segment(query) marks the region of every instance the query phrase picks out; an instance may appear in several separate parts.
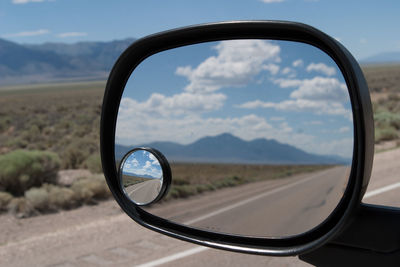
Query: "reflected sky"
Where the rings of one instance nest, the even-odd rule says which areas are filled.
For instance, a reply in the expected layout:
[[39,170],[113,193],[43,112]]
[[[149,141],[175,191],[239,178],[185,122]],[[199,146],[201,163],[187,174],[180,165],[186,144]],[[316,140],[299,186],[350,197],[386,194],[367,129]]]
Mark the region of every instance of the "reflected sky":
[[203,137],[229,133],[245,140],[252,140],[258,138],[274,139],[282,143],[289,144],[308,152],[323,155],[335,155],[351,159],[353,150],[353,127],[351,105],[344,78],[333,60],[319,49],[306,44],[284,41],[254,40],[231,40],[233,41],[212,42],[188,46],[162,52],[148,58],[136,68],[128,82],[122,98],[117,121],[116,143],[126,145],[138,145],[158,141],[168,141],[184,144],[189,144]]
[[124,175],[131,175],[140,177],[153,178],[162,178],[162,172],[161,167],[159,162],[154,155],[147,151],[142,150],[138,150],[129,155],[125,162],[123,166],[123,170],[122,171]]

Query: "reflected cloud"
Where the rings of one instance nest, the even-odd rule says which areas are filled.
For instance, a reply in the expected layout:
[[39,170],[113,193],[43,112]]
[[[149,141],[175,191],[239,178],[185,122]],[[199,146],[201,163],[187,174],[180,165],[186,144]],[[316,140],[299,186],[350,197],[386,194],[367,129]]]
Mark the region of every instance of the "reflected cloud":
[[319,72],[328,76],[332,76],[336,75],[336,71],[334,67],[330,67],[325,64],[321,63],[311,63],[311,64],[307,66],[306,70],[309,72],[310,72],[314,71]]
[[295,67],[301,67],[305,64],[304,63],[302,59],[298,59],[298,60],[293,61],[292,66]]
[[258,74],[263,70],[267,70],[274,76],[279,70],[279,65],[275,65],[281,61],[279,55],[280,51],[280,47],[268,41],[258,40],[233,40],[235,41],[221,42],[212,48],[217,51],[217,56],[211,56],[206,59],[195,68],[191,66],[177,67],[176,74],[186,77],[189,81],[189,85],[185,86],[185,91],[192,92],[212,92],[220,89],[224,87],[239,87],[247,84]]
[[346,85],[335,78],[317,77],[302,80],[296,79],[278,79],[273,82],[277,84],[282,88],[296,87],[297,89],[290,93],[290,100],[286,100],[279,102],[272,102],[257,100],[246,102],[237,106],[237,107],[246,109],[271,108],[284,111],[303,112],[309,112],[317,114],[342,115],[351,120],[352,114],[351,110],[345,108],[343,104],[348,103],[349,99]]
[[123,169],[124,174],[132,175],[140,177],[153,178],[162,178],[162,172],[161,167],[157,159],[150,152],[146,151],[136,151],[129,155],[125,162]]
[[224,94],[193,94],[184,92],[184,93],[167,96],[157,93],[153,93],[146,101],[142,102],[137,101],[134,99],[126,97],[122,98],[119,111],[121,116],[130,116],[131,114],[146,113],[156,114],[160,116],[177,116],[192,113],[196,114],[216,110],[222,107],[226,97]]

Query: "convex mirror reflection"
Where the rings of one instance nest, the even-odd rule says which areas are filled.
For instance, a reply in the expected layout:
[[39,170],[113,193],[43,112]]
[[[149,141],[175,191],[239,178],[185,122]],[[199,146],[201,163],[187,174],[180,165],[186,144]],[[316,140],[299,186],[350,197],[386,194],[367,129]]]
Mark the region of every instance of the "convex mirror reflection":
[[[270,40],[229,40],[190,45],[160,52],[149,57],[136,67],[127,83],[120,102],[115,135],[115,155],[117,167],[127,152],[134,147],[152,147],[162,152],[171,164],[172,176],[171,188],[162,201],[143,209],[155,215],[174,222],[216,232],[247,236],[268,237],[286,237],[303,233],[320,225],[334,210],[342,198],[348,182],[352,163],[354,136],[352,107],[345,79],[336,63],[325,53],[316,47],[299,42]],[[143,203],[155,197],[151,194],[144,199],[133,199],[135,203]]]
[[[128,152],[122,160],[120,166],[120,180],[123,191],[128,198],[134,203],[141,206],[148,205],[160,199],[165,192],[164,192],[170,179],[164,179],[164,171],[160,159],[155,153],[157,152],[140,148]],[[169,163],[164,161],[164,165]]]

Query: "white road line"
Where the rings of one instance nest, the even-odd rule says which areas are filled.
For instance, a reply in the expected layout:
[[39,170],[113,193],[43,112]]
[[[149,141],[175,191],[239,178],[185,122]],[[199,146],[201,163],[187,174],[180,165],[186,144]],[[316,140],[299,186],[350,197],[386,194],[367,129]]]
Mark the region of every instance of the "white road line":
[[363,198],[364,199],[380,194],[386,192],[400,187],[400,182],[393,184],[374,190],[371,191],[366,193]]
[[196,254],[209,249],[208,247],[196,247],[191,249],[190,249],[174,254],[149,262],[139,265],[136,266],[139,267],[152,267],[167,263],[172,261],[186,257],[191,255]]
[[[199,246],[190,249],[161,258],[157,260],[151,261],[137,266],[140,267],[152,267],[157,266],[189,256],[195,254],[211,249],[207,247],[199,247]],[[248,198],[247,200],[242,201],[227,207],[197,218],[190,221],[187,223],[193,223],[201,220],[210,217],[228,210],[227,208],[231,209],[237,206],[239,206],[250,202]],[[393,184],[374,190],[369,192],[364,195],[364,199],[395,189],[400,187],[400,182]],[[292,185],[298,184],[309,180],[313,178],[318,175],[315,175],[300,181],[294,184],[284,186],[268,192],[278,192],[284,189],[284,188],[288,188]],[[255,200],[261,196],[250,198],[250,199]],[[213,214],[210,216],[208,215]],[[264,195],[266,194],[261,194]]]

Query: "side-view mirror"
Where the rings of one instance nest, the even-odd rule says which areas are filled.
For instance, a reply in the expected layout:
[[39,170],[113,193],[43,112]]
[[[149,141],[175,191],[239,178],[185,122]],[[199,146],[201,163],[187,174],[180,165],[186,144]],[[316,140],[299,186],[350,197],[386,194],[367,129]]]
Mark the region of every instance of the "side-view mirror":
[[357,234],[349,238],[343,236],[358,220],[360,212],[374,212],[375,207],[367,207],[360,202],[367,187],[372,167],[374,135],[371,103],[367,85],[359,65],[353,57],[339,42],[316,29],[300,23],[272,21],[244,21],[215,23],[188,27],[155,34],[136,41],[119,58],[110,74],[105,93],[101,121],[101,151],[104,174],[114,197],[125,212],[135,221],[148,228],[170,236],[205,246],[247,253],[283,256],[304,254],[302,259],[313,263],[321,257],[316,254],[306,254],[338,239],[341,247],[357,247]]

